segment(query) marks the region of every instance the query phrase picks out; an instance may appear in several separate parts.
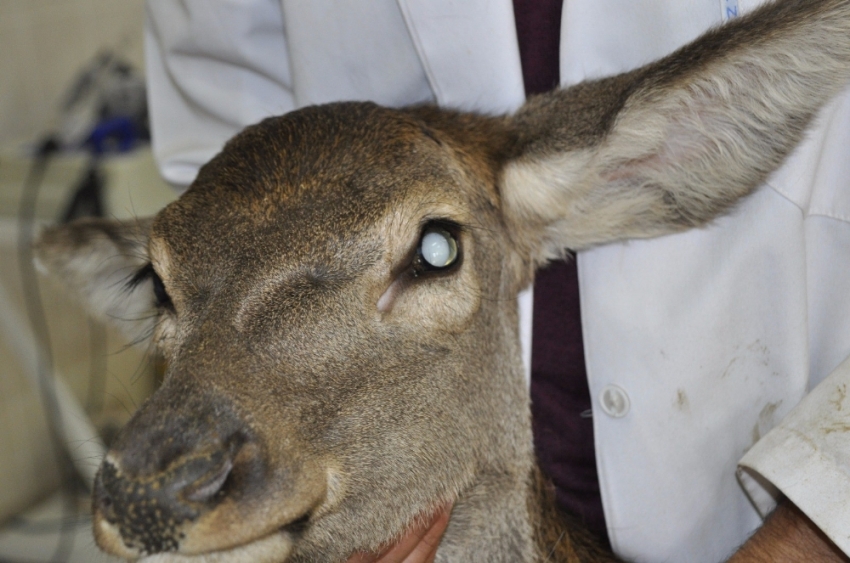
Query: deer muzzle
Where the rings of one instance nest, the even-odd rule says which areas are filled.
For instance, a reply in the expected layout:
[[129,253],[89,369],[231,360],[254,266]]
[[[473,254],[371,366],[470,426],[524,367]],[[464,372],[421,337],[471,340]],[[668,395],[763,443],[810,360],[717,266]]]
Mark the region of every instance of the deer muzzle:
[[[262,553],[273,552],[276,561],[284,559],[301,525],[325,495],[322,468],[291,455],[288,461],[270,454],[255,432],[219,403],[210,408],[195,408],[184,414],[159,410],[155,396],[127,426],[103,462],[95,482],[93,499],[94,531],[97,542],[105,551],[130,560],[157,554],[170,555],[162,561],[181,561],[187,556],[245,548],[254,544],[263,544]],[[255,554],[250,560],[264,561],[262,554]]]

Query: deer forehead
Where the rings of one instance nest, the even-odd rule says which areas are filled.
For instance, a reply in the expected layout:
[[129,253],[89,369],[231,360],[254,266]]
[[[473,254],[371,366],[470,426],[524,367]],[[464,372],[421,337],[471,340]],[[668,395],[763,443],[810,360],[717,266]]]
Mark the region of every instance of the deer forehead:
[[[369,314],[359,322],[416,318],[417,327],[459,331],[479,305],[479,278],[473,239],[494,236],[499,219],[487,182],[456,157],[455,150],[405,114],[364,104],[345,104],[308,110],[266,121],[238,136],[202,171],[192,189],[158,216],[151,231],[150,256],[177,305],[190,304],[189,294],[205,307],[215,295],[228,304],[219,311],[239,331],[252,331],[287,312],[287,318],[305,320],[299,311],[315,318],[333,308],[341,315]],[[425,224],[444,219],[463,226],[464,267],[452,277],[405,285],[396,283],[416,249]],[[382,297],[389,295],[390,307],[377,307]],[[499,270],[497,257],[493,256],[494,272]]]
[[217,262],[238,255],[252,254],[252,258],[286,255],[297,260],[299,252],[306,256],[344,245],[376,225],[392,226],[384,219],[390,215],[397,224],[430,212],[422,206],[453,206],[455,215],[476,212],[481,200],[494,201],[495,187],[476,177],[479,169],[460,159],[455,146],[443,142],[419,120],[403,111],[382,108],[369,103],[347,103],[305,108],[281,117],[271,118],[246,129],[227,144],[222,152],[203,168],[186,194],[156,217],[151,237],[162,239],[169,253],[185,262]]

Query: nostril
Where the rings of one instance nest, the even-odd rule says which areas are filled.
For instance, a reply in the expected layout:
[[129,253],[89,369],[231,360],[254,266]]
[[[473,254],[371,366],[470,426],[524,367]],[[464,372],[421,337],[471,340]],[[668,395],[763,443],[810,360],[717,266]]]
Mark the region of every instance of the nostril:
[[184,498],[193,502],[208,502],[221,491],[233,468],[233,462],[227,457],[216,469],[208,473],[187,487],[184,492]]

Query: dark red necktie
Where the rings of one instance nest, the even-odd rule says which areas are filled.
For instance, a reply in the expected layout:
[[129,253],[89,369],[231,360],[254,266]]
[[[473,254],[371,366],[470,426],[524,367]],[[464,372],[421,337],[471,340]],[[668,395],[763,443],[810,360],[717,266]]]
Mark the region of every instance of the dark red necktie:
[[[588,415],[591,405],[583,349],[577,269],[575,259],[553,263],[538,273],[534,285],[532,366],[531,396],[535,446],[540,464],[556,486],[558,503],[563,509],[580,517],[590,529],[607,542],[607,536],[596,468],[592,419]],[[551,90],[559,85],[559,54],[562,0],[513,0],[514,11],[526,94],[531,95]]]

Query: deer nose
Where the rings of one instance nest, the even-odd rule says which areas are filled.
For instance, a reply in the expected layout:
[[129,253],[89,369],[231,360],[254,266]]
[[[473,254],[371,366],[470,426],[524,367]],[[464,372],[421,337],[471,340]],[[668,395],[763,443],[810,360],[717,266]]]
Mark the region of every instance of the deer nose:
[[148,554],[177,550],[186,525],[195,521],[204,513],[214,508],[227,494],[236,456],[242,448],[244,440],[234,439],[218,447],[187,453],[173,460],[162,470],[150,474],[132,475],[123,468],[119,456],[108,456],[102,464],[96,480],[93,500],[95,508],[103,518],[117,527],[126,546]]

